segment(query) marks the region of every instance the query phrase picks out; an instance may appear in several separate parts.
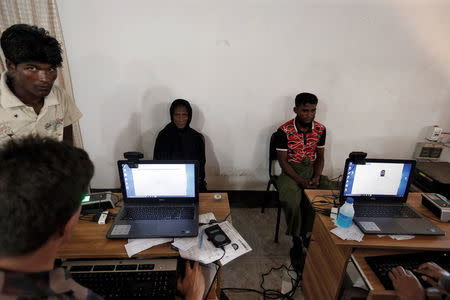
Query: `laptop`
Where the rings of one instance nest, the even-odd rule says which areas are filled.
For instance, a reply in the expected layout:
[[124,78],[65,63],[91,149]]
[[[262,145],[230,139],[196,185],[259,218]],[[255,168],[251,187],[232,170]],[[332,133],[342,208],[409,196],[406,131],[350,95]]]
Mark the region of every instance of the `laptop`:
[[340,196],[341,203],[344,203],[348,197],[352,197],[354,201],[355,214],[354,219],[355,224],[366,234],[380,234],[425,235],[444,235],[446,233],[433,224],[425,217],[412,207],[406,203],[412,175],[415,167],[415,160],[385,159],[366,159],[364,164],[355,164],[350,158],[346,160]]
[[198,235],[198,216],[199,212],[198,205],[198,161],[161,161],[143,160],[136,163],[125,160],[119,160],[118,166],[124,203],[107,234],[107,238],[113,239],[118,238],[143,238],[166,237],[192,237]]

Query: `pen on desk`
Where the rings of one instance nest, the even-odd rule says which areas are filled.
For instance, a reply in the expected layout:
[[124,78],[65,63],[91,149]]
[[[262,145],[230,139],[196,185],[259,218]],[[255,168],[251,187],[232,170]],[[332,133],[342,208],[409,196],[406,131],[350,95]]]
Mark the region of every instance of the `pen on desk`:
[[203,241],[204,229],[202,229],[201,234],[199,246],[199,250],[200,249],[202,248]]

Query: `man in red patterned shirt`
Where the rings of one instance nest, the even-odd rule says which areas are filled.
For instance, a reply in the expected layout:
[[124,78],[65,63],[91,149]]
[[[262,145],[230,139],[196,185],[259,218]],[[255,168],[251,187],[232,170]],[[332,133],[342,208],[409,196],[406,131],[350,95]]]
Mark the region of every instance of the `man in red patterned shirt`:
[[279,196],[285,210],[287,228],[287,234],[292,236],[294,245],[290,252],[292,265],[299,271],[303,268],[304,259],[302,241],[304,246],[307,247],[307,241],[312,228],[314,213],[307,199],[302,199],[303,189],[332,189],[327,177],[321,175],[324,167],[324,152],[326,133],[326,129],[324,125],[314,121],[318,99],[314,94],[306,93],[301,93],[296,96],[294,110],[296,117],[280,126],[277,132],[276,142],[277,158],[283,171],[277,181]]

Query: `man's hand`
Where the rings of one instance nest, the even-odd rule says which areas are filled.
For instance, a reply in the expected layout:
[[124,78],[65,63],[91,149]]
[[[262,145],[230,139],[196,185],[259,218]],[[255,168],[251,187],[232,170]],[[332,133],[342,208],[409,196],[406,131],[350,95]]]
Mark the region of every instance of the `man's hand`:
[[320,176],[318,177],[314,177],[310,180],[308,184],[309,184],[309,188],[318,188],[319,186]]
[[425,300],[425,292],[422,286],[419,281],[411,271],[407,270],[400,266],[399,266],[392,269],[388,274],[388,275],[392,282],[397,295],[400,300],[406,300],[410,299]]
[[178,278],[177,289],[185,296],[185,300],[201,300],[203,296],[205,288],[205,280],[202,272],[198,262],[195,262],[192,269],[189,261],[186,261],[186,269],[184,279]]
[[302,188],[305,189],[310,188],[310,186],[309,181],[300,177],[297,180],[298,185]]
[[433,262],[428,262],[419,266],[415,271],[419,273],[423,274],[422,279],[432,285],[432,286],[437,288],[439,280],[450,275],[450,273],[445,270]]

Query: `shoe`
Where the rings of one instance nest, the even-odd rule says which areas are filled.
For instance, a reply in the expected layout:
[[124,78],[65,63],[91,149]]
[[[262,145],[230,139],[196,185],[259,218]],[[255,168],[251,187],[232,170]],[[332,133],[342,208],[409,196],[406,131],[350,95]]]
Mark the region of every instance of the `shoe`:
[[290,253],[291,263],[294,268],[297,272],[301,273],[304,267],[305,261],[305,255],[303,254],[303,250],[302,248],[298,248],[294,247],[290,249]]

